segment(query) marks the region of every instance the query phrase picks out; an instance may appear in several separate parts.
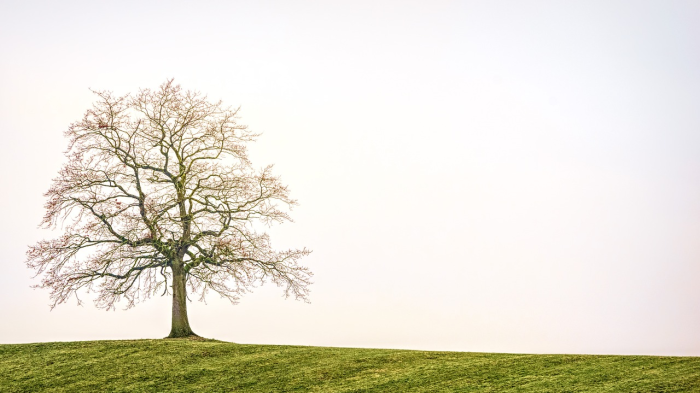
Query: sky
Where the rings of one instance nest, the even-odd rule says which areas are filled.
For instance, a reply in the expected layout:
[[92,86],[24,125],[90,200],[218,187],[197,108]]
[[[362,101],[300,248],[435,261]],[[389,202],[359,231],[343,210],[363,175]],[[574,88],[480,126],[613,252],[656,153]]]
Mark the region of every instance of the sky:
[[156,338],[169,334],[171,297],[157,297],[128,310],[107,311],[71,302],[50,310],[48,291],[30,288],[39,282],[24,264],[27,246],[56,234],[39,228],[47,189],[64,161],[64,130],[87,110],[95,99],[89,88],[122,94],[156,87],[168,79],[240,109],[241,122],[262,136],[249,147],[254,166],[272,165],[300,204],[291,213],[294,222],[270,228],[273,245],[279,249],[308,247],[314,252],[303,261],[314,273],[310,304],[284,299],[280,287],[263,285],[234,305],[216,295],[188,304],[191,327],[201,336],[240,343],[387,348],[483,352],[677,355],[700,356],[700,84],[700,4],[696,1],[255,1],[156,1],[50,2],[6,0],[0,3],[0,200],[3,214],[0,229],[0,343]]

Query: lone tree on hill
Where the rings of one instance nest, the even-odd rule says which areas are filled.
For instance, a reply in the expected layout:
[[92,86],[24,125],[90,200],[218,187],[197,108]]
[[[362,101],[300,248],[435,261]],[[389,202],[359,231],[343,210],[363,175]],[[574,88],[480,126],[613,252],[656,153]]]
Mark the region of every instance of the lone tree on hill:
[[271,165],[256,172],[247,157],[245,144],[258,137],[236,122],[237,111],[209,101],[197,92],[184,91],[170,79],[156,90],[140,90],[138,94],[116,97],[109,92],[97,91],[98,100],[80,121],[72,124],[65,133],[70,141],[66,155],[68,160],[46,194],[46,213],[41,223],[44,228],[56,228],[60,223],[63,235],[53,240],[41,241],[29,248],[27,263],[42,279],[38,287],[51,289],[52,308],[74,296],[82,289],[97,292],[96,306],[112,310],[116,302],[125,299],[129,308],[157,293],[172,294],[172,327],[169,337],[194,336],[187,315],[188,293],[197,294],[200,300],[211,290],[234,302],[256,284],[271,281],[284,288],[286,296],[307,300],[310,271],[297,261],[311,252],[306,249],[276,251],[272,249],[268,235],[256,231],[253,224],[291,221],[286,211],[297,203],[289,197],[289,191],[271,172]]

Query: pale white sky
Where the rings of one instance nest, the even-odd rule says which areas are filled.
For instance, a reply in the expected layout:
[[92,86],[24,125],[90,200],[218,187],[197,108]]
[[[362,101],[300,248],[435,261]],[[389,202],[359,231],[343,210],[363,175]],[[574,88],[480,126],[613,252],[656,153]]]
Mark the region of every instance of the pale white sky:
[[172,76],[187,89],[196,89],[232,105],[241,105],[242,122],[264,135],[251,148],[254,165],[273,164],[302,206],[293,211],[294,223],[272,228],[273,243],[280,248],[307,246],[315,251],[305,262],[315,273],[310,305],[282,299],[279,288],[263,286],[234,306],[212,295],[208,303],[190,304],[191,327],[200,335],[235,342],[499,352],[700,355],[700,24],[700,4],[696,1],[605,1],[515,1],[181,2],[149,1],[61,2],[3,1],[0,5],[0,201],[3,213],[0,241],[0,343],[164,337],[170,329],[170,297],[157,298],[128,311],[106,312],[87,305],[64,304],[50,313],[48,292],[30,289],[32,272],[24,266],[26,246],[53,234],[36,228],[43,213],[43,195],[61,165],[66,144],[61,131],[80,118],[93,100],[89,88],[125,93],[156,86]]

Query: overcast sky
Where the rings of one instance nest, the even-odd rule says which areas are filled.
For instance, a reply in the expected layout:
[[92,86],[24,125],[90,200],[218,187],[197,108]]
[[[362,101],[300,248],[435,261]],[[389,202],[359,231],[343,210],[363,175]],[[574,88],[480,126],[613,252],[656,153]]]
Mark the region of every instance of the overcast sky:
[[29,288],[37,282],[24,264],[27,245],[56,234],[38,229],[46,190],[63,162],[64,130],[81,116],[95,99],[89,88],[125,93],[158,86],[168,78],[240,109],[241,122],[263,135],[249,148],[255,166],[272,165],[300,204],[292,213],[295,222],[270,229],[274,246],[314,249],[304,262],[315,273],[310,304],[283,299],[280,288],[263,286],[234,306],[216,296],[190,305],[190,324],[199,335],[233,342],[497,352],[700,355],[700,19],[698,1],[586,1],[314,1],[186,2],[144,1],[65,2],[4,1],[0,3],[0,264],[0,343],[165,337],[170,329],[170,297],[158,297],[129,310],[105,311],[71,302],[50,311],[48,291]]

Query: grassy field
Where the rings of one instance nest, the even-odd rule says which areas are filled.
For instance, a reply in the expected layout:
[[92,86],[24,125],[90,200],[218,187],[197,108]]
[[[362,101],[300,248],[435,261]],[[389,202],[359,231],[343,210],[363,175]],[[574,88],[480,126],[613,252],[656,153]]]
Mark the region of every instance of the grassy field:
[[0,345],[0,392],[332,392],[386,391],[391,392],[700,392],[700,357],[684,357],[497,354],[261,345],[245,345],[207,340],[165,340],[107,341]]

